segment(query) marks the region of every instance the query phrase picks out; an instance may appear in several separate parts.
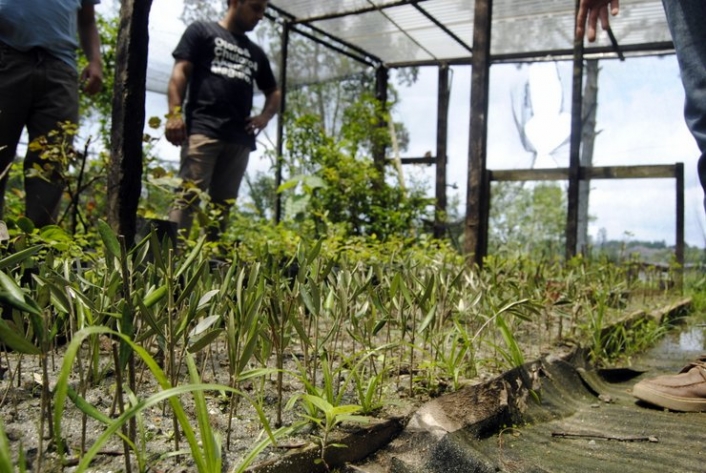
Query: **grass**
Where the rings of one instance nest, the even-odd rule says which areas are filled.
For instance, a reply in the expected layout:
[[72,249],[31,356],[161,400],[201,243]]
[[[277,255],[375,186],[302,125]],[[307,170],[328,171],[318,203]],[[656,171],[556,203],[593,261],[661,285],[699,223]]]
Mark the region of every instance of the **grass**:
[[[602,262],[575,259],[566,264],[494,258],[483,272],[468,267],[463,260],[439,248],[370,254],[362,258],[350,246],[336,247],[327,242],[303,243],[287,258],[266,247],[259,253],[234,252],[232,265],[211,266],[203,239],[181,256],[149,237],[128,253],[106,226],[102,226],[103,253],[84,264],[73,256],[38,246],[0,258],[0,297],[11,320],[0,320],[0,341],[50,372],[52,355],[62,353],[59,378],[52,392],[44,375],[46,409],[37,421],[47,422],[56,446],[75,442],[62,425],[75,412],[101,427],[99,435],[88,435],[85,422],[82,433],[86,446],[77,471],[86,471],[105,443],[119,441],[125,445],[124,470],[146,471],[155,463],[183,455],[182,435],[196,472],[222,471],[222,458],[231,452],[231,420],[250,414],[265,435],[235,462],[243,469],[281,436],[296,434],[303,417],[313,428],[323,459],[333,431],[343,422],[363,420],[355,414],[378,414],[402,396],[414,403],[461,387],[480,373],[490,375],[521,364],[567,340],[592,347],[597,361],[612,359],[614,353],[640,350],[661,334],[659,326],[636,325],[627,330],[605,330],[629,308],[631,291],[636,287],[621,268]],[[157,408],[172,418],[172,455],[155,456],[144,418]],[[89,404],[84,394],[107,380],[115,380],[110,410]],[[228,428],[223,432],[213,425],[208,411],[225,399]],[[59,353],[40,334],[46,329],[66,335],[70,343]],[[8,444],[0,434],[0,467],[12,447],[15,460],[22,449],[18,443]],[[109,336],[117,350],[114,358],[101,355],[100,344]],[[42,266],[29,284],[22,280],[25,269]],[[22,382],[20,365],[11,371],[11,383]],[[236,407],[245,399],[244,415]],[[45,462],[62,461],[47,455]],[[78,390],[70,383],[79,378]],[[208,377],[222,382],[201,381]]]

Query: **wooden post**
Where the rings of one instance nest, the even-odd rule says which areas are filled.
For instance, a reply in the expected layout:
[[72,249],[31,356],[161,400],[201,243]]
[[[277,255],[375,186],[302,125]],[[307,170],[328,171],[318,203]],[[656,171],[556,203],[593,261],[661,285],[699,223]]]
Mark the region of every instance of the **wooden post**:
[[[586,81],[584,89],[582,110],[583,116],[580,160],[580,166],[584,169],[592,167],[595,141],[596,137],[596,118],[598,103],[598,82],[599,70],[598,59],[586,60]],[[577,251],[584,253],[588,245],[588,229],[589,213],[590,181],[586,173],[579,182],[577,237]]]
[[121,4],[120,17],[120,28],[118,34],[116,53],[116,64],[111,133],[111,153],[107,179],[108,183],[107,219],[110,225],[118,234],[123,236],[127,245],[133,245],[135,240],[137,212],[141,189],[143,154],[142,146],[145,121],[145,88],[149,39],[148,30],[149,15],[152,0],[123,0]]
[[[580,154],[582,123],[582,94],[583,72],[583,38],[574,37],[573,75],[572,90],[572,108],[571,131],[569,163],[568,203],[566,229],[566,246],[565,251],[567,260],[575,256],[577,251],[579,186],[580,178]],[[576,0],[576,11],[575,18],[578,12],[579,0]]]
[[446,178],[447,158],[448,128],[448,114],[450,90],[450,83],[449,78],[450,72],[448,64],[445,63],[439,66],[438,75],[437,132],[436,161],[436,207],[434,227],[434,238],[442,238],[445,233],[446,227],[448,220],[446,215],[447,207]]
[[[381,64],[376,71],[376,98],[381,104],[383,112],[387,110],[388,92],[389,72],[388,68]],[[386,148],[385,146],[378,143],[374,143],[373,157],[375,166],[378,172],[377,180],[374,185],[381,188],[381,184],[384,179],[384,171]],[[387,129],[389,124],[385,121],[381,121],[378,125],[378,127]]]
[[487,150],[487,117],[489,97],[490,49],[492,8],[492,0],[475,0],[472,66],[470,135],[466,215],[464,234],[466,255],[480,267],[487,248],[487,226],[484,222],[482,206],[486,206],[489,193],[487,186],[486,166]]
[[[279,86],[281,91],[281,97],[280,112],[278,117],[277,138],[277,151],[276,174],[275,178],[276,190],[279,189],[283,179],[282,170],[283,165],[284,133],[284,116],[286,108],[287,78],[287,69],[288,61],[290,29],[291,27],[289,21],[285,21],[283,25],[282,36],[282,46],[280,68]],[[282,218],[282,195],[277,191],[275,199],[275,223],[279,223]]]
[[685,188],[684,173],[684,163],[675,163],[675,169],[676,191],[676,231],[675,254],[675,259],[679,266],[676,277],[676,284],[678,289],[683,291],[683,284],[684,266],[685,262],[684,257],[685,244],[684,241],[685,231],[684,227],[685,219],[685,199],[684,192]]

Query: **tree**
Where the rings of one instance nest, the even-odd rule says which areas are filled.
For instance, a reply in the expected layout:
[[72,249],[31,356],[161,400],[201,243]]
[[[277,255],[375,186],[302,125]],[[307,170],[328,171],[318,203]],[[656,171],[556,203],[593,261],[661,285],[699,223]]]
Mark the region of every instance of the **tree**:
[[124,236],[127,244],[132,246],[136,233],[136,218],[141,189],[143,158],[142,144],[145,121],[145,114],[144,110],[148,44],[148,25],[151,0],[125,0],[122,4],[117,46],[111,140],[111,158],[108,173],[108,221],[116,232]]
[[[379,115],[384,113],[379,104],[373,97],[366,95],[346,110],[340,131],[340,139],[329,135],[321,122],[321,118],[313,114],[300,116],[291,123],[287,137],[285,160],[292,178],[281,187],[287,194],[286,217],[290,220],[302,222],[309,220],[314,221],[316,232],[325,233],[331,224],[344,229],[344,234],[360,236],[371,236],[383,240],[395,235],[413,236],[424,218],[430,218],[432,212],[431,199],[427,198],[424,186],[413,186],[406,189],[390,183],[394,179],[377,179],[379,171],[371,158],[370,152],[378,142],[389,140],[389,135],[377,126]],[[383,182],[375,187],[374,182]]]
[[565,237],[564,232],[566,217],[566,194],[558,183],[540,183],[529,186],[514,182],[500,182],[493,185],[489,230],[489,253],[509,252],[519,252],[540,257],[551,255],[560,256],[563,252]]

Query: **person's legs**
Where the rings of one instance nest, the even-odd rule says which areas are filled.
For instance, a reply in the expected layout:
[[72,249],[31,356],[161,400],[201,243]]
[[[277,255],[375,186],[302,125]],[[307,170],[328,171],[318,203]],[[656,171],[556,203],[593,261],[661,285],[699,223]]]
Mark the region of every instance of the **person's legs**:
[[181,162],[179,176],[184,181],[179,191],[182,194],[171,209],[169,215],[169,220],[177,223],[178,232],[189,233],[193,219],[193,212],[199,204],[199,194],[209,189],[218,158],[226,144],[218,140],[201,135],[190,135],[187,143],[182,148]]
[[38,228],[55,223],[64,186],[62,171],[68,163],[68,158],[72,152],[73,138],[73,131],[61,127],[77,125],[78,119],[78,74],[70,65],[41,52],[37,54],[39,63],[34,79],[35,100],[27,122],[30,144],[39,139],[46,140],[46,152],[28,150],[24,163],[25,175],[26,215]]
[[16,155],[17,146],[32,105],[32,78],[35,62],[30,54],[17,51],[0,42],[0,220],[4,215],[4,196],[10,167]]
[[212,241],[218,240],[220,233],[225,231],[228,223],[230,210],[236,200],[242,180],[246,170],[249,159],[250,147],[238,144],[229,143],[224,146],[220,158],[217,162],[212,181],[209,190],[209,194],[216,209],[221,212],[218,225],[209,232],[209,239]]
[[706,0],[662,0],[676,52],[686,96],[685,105],[685,120],[699,147],[702,154],[698,162],[698,174],[702,187],[706,192],[706,30],[703,21],[706,16]]

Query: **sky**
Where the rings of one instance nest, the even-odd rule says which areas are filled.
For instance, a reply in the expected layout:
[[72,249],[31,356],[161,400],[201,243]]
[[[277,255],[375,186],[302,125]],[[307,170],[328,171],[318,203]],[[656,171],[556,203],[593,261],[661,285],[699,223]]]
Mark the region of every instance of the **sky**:
[[[594,166],[605,166],[685,163],[685,239],[689,245],[704,247],[706,236],[702,191],[695,171],[699,151],[684,122],[683,115],[684,94],[675,55],[659,57],[629,58],[625,61],[613,60],[601,61],[600,67]],[[605,229],[608,239],[662,241],[670,245],[675,243],[676,221],[676,195],[674,179],[635,179],[631,180],[593,180],[590,187],[589,213],[594,219],[589,225],[589,234],[595,239],[601,229]],[[493,170],[531,167],[533,155],[523,148],[512,114],[513,102],[521,97],[533,66],[497,65],[491,67],[487,168]],[[412,139],[407,156],[421,156],[428,150],[435,149],[436,71],[429,69],[411,89],[402,92],[403,99],[395,114],[396,120],[403,120],[409,129]],[[458,190],[448,190],[460,196],[461,202],[465,202],[467,171],[470,98],[470,67],[456,67],[454,72],[450,114],[448,182],[457,184]],[[571,91],[571,63],[544,63],[544,80],[537,81],[537,96],[556,102],[556,90],[551,89],[558,68],[564,103],[553,118],[546,119],[543,135],[553,142],[561,141],[561,130],[567,130]],[[563,146],[550,157],[538,158],[536,167],[568,167],[568,146]],[[434,169],[416,170],[432,178]]]
[[[675,56],[669,56],[603,60],[600,64],[597,130],[594,157],[594,166],[685,163],[685,239],[690,246],[706,246],[706,224],[704,219],[703,196],[696,174],[698,149],[683,120],[683,93]],[[535,117],[528,131],[538,149],[544,149],[537,158],[536,167],[568,167],[568,145],[551,154],[547,151],[565,139],[568,132],[571,90],[571,64],[548,62],[541,65],[495,65],[491,67],[487,168],[492,169],[530,168],[534,155],[523,148],[512,114],[513,106],[521,98],[529,79]],[[595,180],[591,182],[589,233],[594,239],[603,228],[610,240],[664,241],[671,246],[675,243],[675,183],[673,179]],[[435,154],[436,137],[437,68],[423,67],[417,82],[412,87],[399,87],[401,101],[393,111],[394,120],[404,122],[411,138],[408,150],[402,156],[419,157],[430,151]],[[453,67],[449,120],[448,153],[448,183],[457,189],[449,188],[449,202],[456,195],[460,203],[459,212],[465,211],[470,109],[470,67]],[[170,54],[185,27],[178,17],[182,8],[182,0],[153,0],[150,21],[150,60],[152,77],[161,80],[168,77],[172,64]],[[434,166],[404,166],[405,177],[427,179],[430,196],[434,193]],[[146,102],[146,116],[163,116],[166,112],[166,96],[149,92]],[[156,147],[160,157],[178,161],[178,150],[162,138]],[[248,172],[268,171],[270,163],[257,152],[251,156]],[[97,11],[110,11],[114,6],[111,0],[103,0]],[[276,135],[274,119],[265,132],[273,139]]]

